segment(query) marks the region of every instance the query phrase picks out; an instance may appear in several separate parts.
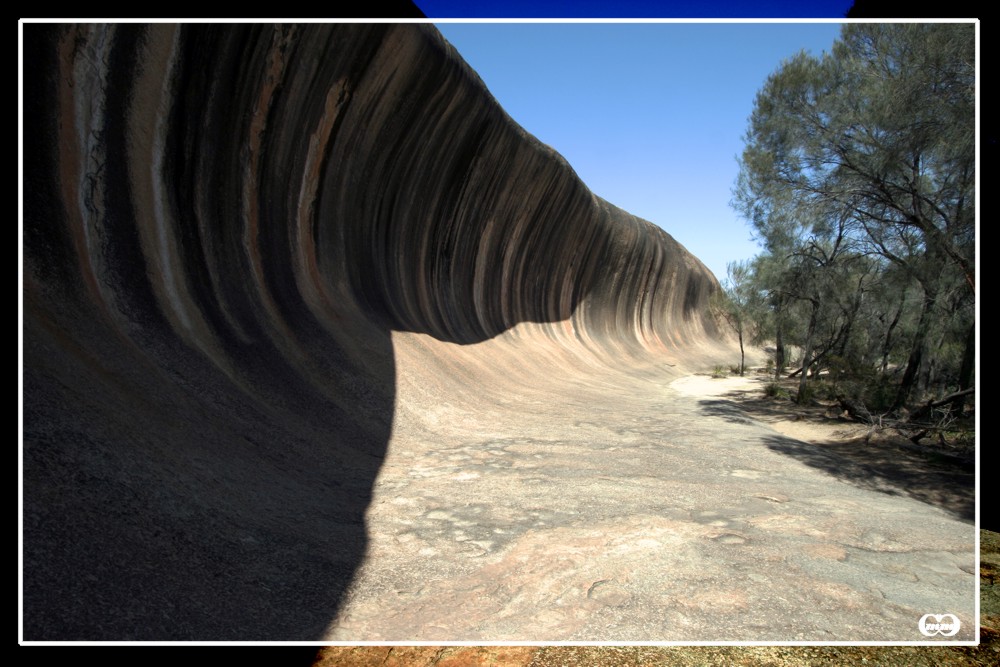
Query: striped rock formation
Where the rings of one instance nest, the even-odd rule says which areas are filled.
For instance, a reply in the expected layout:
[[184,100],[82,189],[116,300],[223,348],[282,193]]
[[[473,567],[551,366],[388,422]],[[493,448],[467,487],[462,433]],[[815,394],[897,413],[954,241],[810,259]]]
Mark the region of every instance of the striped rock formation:
[[430,25],[27,25],[24,29],[24,635],[34,640],[245,639],[317,639],[327,630],[368,547],[366,514],[387,451],[406,451],[410,442],[475,431],[468,421],[484,416],[514,434],[521,415],[553,395],[597,395],[606,378],[683,364],[721,337],[705,307],[718,283],[706,268],[666,233],[594,196],[559,155],[523,131],[495,102],[477,76]]

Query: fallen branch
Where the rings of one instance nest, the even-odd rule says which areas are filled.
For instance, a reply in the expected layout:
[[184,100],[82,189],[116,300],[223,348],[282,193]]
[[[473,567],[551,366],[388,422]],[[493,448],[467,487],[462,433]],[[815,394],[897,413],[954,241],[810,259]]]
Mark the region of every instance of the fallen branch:
[[927,415],[934,409],[954,402],[959,399],[975,392],[975,387],[956,392],[936,401],[930,401],[926,404],[914,412],[911,416],[912,419],[918,419]]
[[838,396],[837,399],[840,406],[853,420],[869,425],[874,424],[876,420],[867,408],[862,401],[841,396]]

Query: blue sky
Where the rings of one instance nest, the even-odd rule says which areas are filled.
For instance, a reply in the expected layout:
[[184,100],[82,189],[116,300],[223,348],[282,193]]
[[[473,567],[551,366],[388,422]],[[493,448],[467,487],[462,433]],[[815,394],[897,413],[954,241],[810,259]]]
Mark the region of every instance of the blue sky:
[[659,225],[690,250],[722,280],[727,261],[746,259],[758,253],[747,226],[729,206],[747,123],[757,91],[782,60],[803,49],[817,55],[830,49],[841,28],[837,23],[692,23],[568,24],[564,23],[468,24],[442,23],[436,25],[481,77],[502,106],[522,127],[562,154],[594,193],[625,210]]

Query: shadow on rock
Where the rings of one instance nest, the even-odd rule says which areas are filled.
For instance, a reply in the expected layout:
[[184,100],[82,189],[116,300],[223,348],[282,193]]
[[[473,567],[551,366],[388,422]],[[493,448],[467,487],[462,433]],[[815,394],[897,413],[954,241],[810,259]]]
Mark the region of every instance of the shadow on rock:
[[706,416],[717,417],[736,424],[749,425],[754,423],[739,406],[731,400],[719,399],[703,399],[697,402],[701,410]]
[[[772,450],[792,457],[853,485],[887,494],[907,496],[944,509],[961,520],[972,522],[975,516],[975,486],[974,463],[947,456],[936,456],[932,450],[922,450],[895,438],[877,435],[840,440],[833,439],[809,443],[781,435],[765,436],[764,443]],[[783,421],[790,421],[833,429],[852,424],[829,416],[829,407],[821,405],[799,406],[786,401],[748,396],[745,392],[733,392],[726,398],[700,400],[699,405],[703,414],[743,425]]]
[[937,463],[917,453],[906,451],[885,443],[866,444],[863,438],[849,441],[812,444],[777,435],[764,437],[764,443],[769,449],[794,458],[850,484],[890,495],[907,496],[945,510],[957,518],[970,523],[975,520],[975,494],[974,471],[966,467],[944,462]]
[[122,24],[30,25],[24,27],[24,639],[29,640],[317,640],[335,617],[367,549],[366,513],[393,428],[397,372],[391,332],[414,331],[456,344],[478,343],[523,322],[576,321],[572,331],[589,330],[612,351],[645,350],[643,341],[711,335],[715,330],[704,306],[718,281],[666,233],[594,197],[560,157],[515,125],[433,26],[413,24]]

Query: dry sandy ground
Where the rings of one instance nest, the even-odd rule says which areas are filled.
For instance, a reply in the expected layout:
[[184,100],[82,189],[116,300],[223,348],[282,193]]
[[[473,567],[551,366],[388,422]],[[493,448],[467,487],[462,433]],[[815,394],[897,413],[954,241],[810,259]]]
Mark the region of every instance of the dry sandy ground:
[[[786,400],[762,399],[764,385],[769,382],[769,378],[749,370],[745,377],[733,376],[718,378],[706,375],[692,375],[676,381],[670,385],[683,394],[698,397],[726,397],[737,402],[755,419],[763,422],[783,435],[807,442],[816,443],[846,442],[865,437],[870,430],[861,424],[833,417],[836,411],[824,407],[821,417],[816,409],[803,409]],[[771,409],[766,411],[754,408],[764,404]]]

